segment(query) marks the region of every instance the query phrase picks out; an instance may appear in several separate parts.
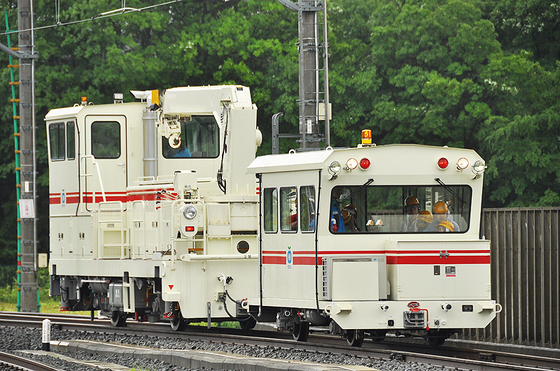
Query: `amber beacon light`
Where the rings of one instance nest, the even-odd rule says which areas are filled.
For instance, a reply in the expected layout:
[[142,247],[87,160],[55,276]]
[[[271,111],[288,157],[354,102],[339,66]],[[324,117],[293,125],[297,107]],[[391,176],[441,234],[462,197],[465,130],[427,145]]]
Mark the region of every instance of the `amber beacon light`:
[[371,130],[367,129],[363,129],[365,130],[362,130],[362,145],[371,145],[372,143],[372,134]]

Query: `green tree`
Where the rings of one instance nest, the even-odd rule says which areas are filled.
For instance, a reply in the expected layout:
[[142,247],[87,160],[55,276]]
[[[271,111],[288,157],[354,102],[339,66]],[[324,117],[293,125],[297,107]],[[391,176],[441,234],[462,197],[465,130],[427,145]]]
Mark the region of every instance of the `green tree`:
[[547,0],[494,0],[483,2],[486,12],[485,17],[492,21],[499,35],[499,40],[504,50],[513,53],[519,53],[525,51],[530,52],[532,61],[537,61],[547,69],[554,69],[560,56],[560,6],[557,1]]
[[368,1],[339,0],[329,2],[329,41],[331,57],[329,63],[330,97],[333,107],[333,120],[331,124],[332,138],[332,145],[341,146],[356,145],[362,129],[372,129],[375,125],[375,118],[371,113],[371,104],[380,89],[382,80],[378,73],[379,66],[375,63],[372,54],[372,42],[371,35],[372,19],[376,6],[376,2]]
[[[46,252],[48,247],[48,175],[45,131],[41,121],[50,108],[71,106],[84,96],[96,104],[112,102],[112,93],[188,85],[233,84],[247,85],[252,89],[253,99],[260,108],[258,118],[266,140],[270,139],[270,118],[280,106],[271,102],[288,103],[295,86],[296,95],[291,98],[294,103],[297,96],[297,16],[276,1],[238,0],[233,1],[213,0],[202,1],[187,0],[156,7],[162,2],[147,0],[129,0],[125,5],[144,11],[127,13],[115,12],[109,17],[103,14],[120,6],[121,2],[102,0],[79,0],[67,3],[56,13],[51,1],[37,0],[35,4],[36,47],[40,57],[36,60],[37,99],[39,196],[40,251]],[[13,157],[13,136],[9,106],[2,110],[2,138],[0,142],[0,152],[6,160],[0,165],[1,185],[14,192],[3,192],[0,215],[5,221],[0,230],[0,251],[15,259],[15,185]],[[17,28],[17,3],[4,1],[12,28]],[[6,79],[5,101],[10,98]],[[288,73],[295,77],[292,84],[286,77]],[[125,94],[125,101],[133,101],[132,95]],[[7,58],[4,54],[1,59],[7,64]]]
[[506,206],[560,206],[560,120],[559,107],[560,92],[558,88],[560,81],[560,66],[551,72],[544,69],[541,65],[530,60],[526,54],[496,57],[489,66],[484,75],[492,86],[493,98],[497,103],[484,131],[484,146],[489,166],[487,182],[490,189],[489,202]]
[[477,148],[479,129],[490,113],[486,97],[488,87],[480,76],[491,57],[501,49],[490,21],[482,19],[480,10],[473,1],[432,1],[425,2],[407,2],[399,6],[395,3],[381,5],[376,13],[373,30],[373,57],[383,81],[380,94],[375,98],[372,113],[377,124],[374,130],[381,133],[386,142],[422,143]]
[[[330,99],[333,105],[332,146],[354,146],[362,129],[372,129],[375,143],[415,143],[468,147],[479,151],[488,164],[485,206],[560,205],[558,146],[560,129],[558,99],[560,83],[558,5],[549,0],[522,1],[438,0],[329,0]],[[48,177],[45,132],[41,122],[48,109],[74,105],[82,95],[96,103],[111,103],[113,92],[124,92],[126,102],[134,99],[127,91],[170,87],[183,85],[242,84],[251,87],[253,99],[259,108],[258,121],[265,141],[258,154],[270,153],[270,119],[274,113],[283,112],[281,132],[298,132],[298,87],[297,14],[275,0],[186,0],[160,6],[157,0],[128,0],[126,6],[144,10],[140,12],[101,14],[121,6],[121,2],[104,0],[78,0],[63,4],[57,15],[51,1],[35,0],[36,42],[39,58],[36,63],[39,185],[39,225],[40,251],[47,252],[48,240]],[[0,187],[8,191],[1,193],[0,258],[15,257],[15,186],[12,117],[7,71],[4,67],[2,77],[6,80],[0,130]],[[17,28],[17,1],[0,1],[8,12],[11,28]],[[284,140],[280,145],[283,152],[298,144]],[[3,54],[0,59],[7,66],[7,56]]]
[[354,2],[338,0],[331,13],[336,25],[331,34],[334,72],[331,89],[346,96],[333,98],[343,102],[343,110],[335,109],[334,135],[338,142],[350,146],[349,138],[365,127],[373,129],[374,141],[378,143],[416,143],[473,148],[483,155],[489,165],[485,206],[508,206],[558,205],[560,165],[556,165],[558,156],[557,87],[558,69],[548,72],[526,52],[506,53],[502,50],[498,35],[481,6],[489,4],[471,0],[386,1]]

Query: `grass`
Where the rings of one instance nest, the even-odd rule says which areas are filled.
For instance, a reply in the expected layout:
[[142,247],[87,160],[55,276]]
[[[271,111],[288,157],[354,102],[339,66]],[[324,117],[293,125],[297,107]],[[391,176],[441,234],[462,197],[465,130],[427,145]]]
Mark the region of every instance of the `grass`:
[[[41,268],[37,271],[40,306],[39,311],[42,313],[58,313],[60,308],[60,297],[55,297],[53,298],[49,296],[49,291],[50,283],[48,269],[46,268]],[[8,311],[17,312],[17,282],[15,278],[11,284],[5,284],[4,287],[0,287],[0,311]],[[84,312],[73,312],[73,314],[83,314],[90,315],[89,311]]]

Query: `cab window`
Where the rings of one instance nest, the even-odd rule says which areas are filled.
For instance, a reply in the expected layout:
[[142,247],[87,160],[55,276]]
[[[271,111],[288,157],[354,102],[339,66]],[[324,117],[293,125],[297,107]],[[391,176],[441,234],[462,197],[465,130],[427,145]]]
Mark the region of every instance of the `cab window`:
[[178,148],[172,148],[169,144],[168,138],[162,137],[162,153],[165,158],[216,158],[219,154],[219,127],[213,115],[199,115],[197,116],[185,117],[178,120],[181,130],[180,136],[181,142]]
[[120,134],[120,124],[116,122],[97,121],[92,123],[91,128],[91,152],[94,157],[98,159],[115,159],[120,157],[121,151],[120,145],[121,141]]
[[470,226],[470,220],[472,197],[472,189],[467,185],[437,186],[352,186],[334,187],[331,193],[331,210],[329,230],[334,233],[429,233],[450,232],[457,233],[466,232]]

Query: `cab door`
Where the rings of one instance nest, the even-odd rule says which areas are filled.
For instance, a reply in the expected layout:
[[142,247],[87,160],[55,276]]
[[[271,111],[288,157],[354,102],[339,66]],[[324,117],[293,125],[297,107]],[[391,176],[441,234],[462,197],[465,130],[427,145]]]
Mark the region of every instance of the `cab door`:
[[88,210],[93,208],[91,204],[106,201],[126,201],[127,174],[126,115],[89,115],[85,117],[86,131],[85,136],[86,142],[85,155],[83,159],[85,191],[85,202]]

